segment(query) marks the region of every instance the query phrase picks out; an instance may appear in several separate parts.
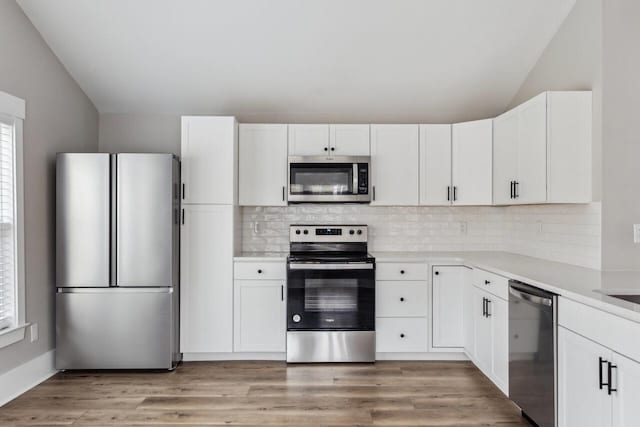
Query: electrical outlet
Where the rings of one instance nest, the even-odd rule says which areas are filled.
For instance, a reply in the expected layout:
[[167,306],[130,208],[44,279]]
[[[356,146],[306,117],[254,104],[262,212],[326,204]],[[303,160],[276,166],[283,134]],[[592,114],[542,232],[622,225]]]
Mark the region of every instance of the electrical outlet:
[[38,325],[39,324],[35,323],[30,326],[30,342],[35,342],[37,339],[38,341]]
[[466,235],[468,230],[468,227],[467,222],[463,222],[465,221],[461,222],[460,223],[460,233],[464,235]]
[[635,224],[633,225],[634,235],[634,243],[640,243],[640,224]]
[[253,223],[253,233],[256,235],[260,234],[260,223],[256,221],[256,222]]
[[542,221],[537,221],[537,231],[538,233],[542,233],[543,231],[543,225]]

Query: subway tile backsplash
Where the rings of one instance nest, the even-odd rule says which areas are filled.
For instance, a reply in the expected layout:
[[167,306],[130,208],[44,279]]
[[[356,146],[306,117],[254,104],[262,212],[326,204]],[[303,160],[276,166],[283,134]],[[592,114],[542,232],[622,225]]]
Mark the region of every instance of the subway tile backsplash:
[[294,205],[286,207],[242,207],[242,251],[288,251],[288,228],[290,224],[302,223],[353,224],[368,224],[371,251],[432,251],[501,250],[593,268],[600,268],[600,203],[594,203],[587,205],[540,205],[501,207],[375,207],[363,205]]

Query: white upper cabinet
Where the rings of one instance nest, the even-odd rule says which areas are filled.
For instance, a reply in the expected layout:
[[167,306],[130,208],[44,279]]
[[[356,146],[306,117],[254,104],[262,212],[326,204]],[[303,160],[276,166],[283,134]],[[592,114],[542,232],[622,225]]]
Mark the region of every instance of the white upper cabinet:
[[288,127],[289,136],[288,141],[288,154],[291,156],[317,156],[329,154],[329,124],[290,124]]
[[544,92],[504,114],[494,120],[494,183],[494,204],[573,203],[586,203],[591,201],[591,153],[592,149],[591,134],[591,92]]
[[476,121],[456,124],[452,128],[452,197],[454,205],[492,205],[492,159],[493,119]]
[[518,127],[518,116],[517,111],[513,110],[494,118],[493,151],[493,198],[494,204],[503,205],[513,203],[515,181],[517,180],[517,167]]
[[419,125],[371,125],[371,139],[372,205],[383,206],[413,206],[418,205],[419,199],[418,185],[419,181]]
[[420,198],[419,200],[421,205],[451,205],[451,125],[435,124],[437,125],[420,125],[419,131],[420,137],[420,165],[419,169],[420,183]]
[[239,204],[243,206],[283,206],[287,204],[286,198],[287,178],[287,124],[240,124],[239,129]]
[[341,125],[330,125],[329,130],[330,140],[329,148],[331,155],[340,156],[370,156],[370,126],[367,124],[343,124]]
[[235,204],[237,200],[237,172],[238,146],[237,123],[234,117],[190,116],[183,116],[181,134],[181,167],[183,204]]

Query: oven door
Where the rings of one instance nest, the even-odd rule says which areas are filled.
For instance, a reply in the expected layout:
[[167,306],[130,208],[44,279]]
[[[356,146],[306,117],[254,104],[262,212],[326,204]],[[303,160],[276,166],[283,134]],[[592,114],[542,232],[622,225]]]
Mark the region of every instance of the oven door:
[[365,203],[370,201],[368,184],[369,157],[335,157],[331,158],[315,157],[299,157],[291,156],[289,160],[289,192],[288,201],[293,203],[314,202],[358,202]]
[[328,264],[316,264],[290,263],[288,267],[287,288],[287,326],[289,331],[314,331],[331,330],[348,331],[352,330],[365,331],[375,331],[375,267],[373,263],[350,264],[346,263]]

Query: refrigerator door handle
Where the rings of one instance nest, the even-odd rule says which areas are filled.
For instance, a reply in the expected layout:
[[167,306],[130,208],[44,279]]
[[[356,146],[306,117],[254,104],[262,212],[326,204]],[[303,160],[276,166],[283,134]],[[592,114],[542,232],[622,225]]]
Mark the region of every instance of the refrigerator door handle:
[[109,255],[110,256],[109,263],[110,267],[109,280],[109,285],[113,287],[117,286],[117,262],[117,247],[116,243],[117,237],[117,168],[117,154],[110,154],[110,183],[109,192],[110,208]]

